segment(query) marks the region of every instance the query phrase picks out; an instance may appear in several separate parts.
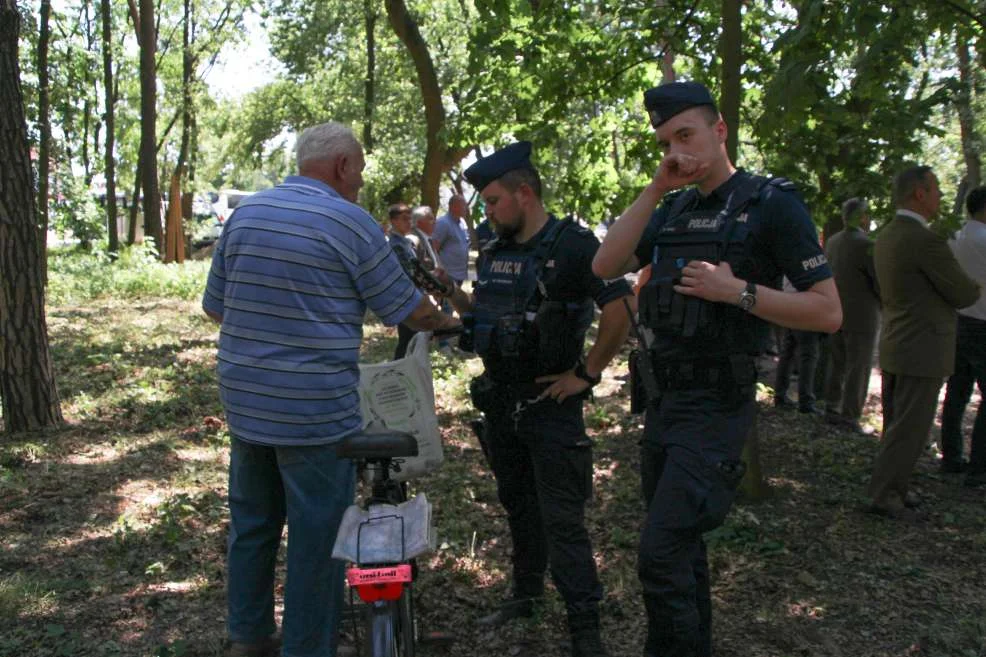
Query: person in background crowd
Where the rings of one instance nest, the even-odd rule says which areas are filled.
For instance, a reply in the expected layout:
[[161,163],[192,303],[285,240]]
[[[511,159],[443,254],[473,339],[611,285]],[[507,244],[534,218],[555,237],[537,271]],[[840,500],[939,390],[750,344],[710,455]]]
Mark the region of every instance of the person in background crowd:
[[882,371],[883,439],[868,488],[870,502],[865,510],[879,515],[898,517],[920,504],[920,499],[908,488],[911,473],[926,444],[936,411],[939,392],[944,378],[951,375],[954,368],[956,336],[956,309],[970,306],[980,297],[979,285],[962,270],[944,239],[928,228],[939,209],[941,196],[937,178],[929,166],[914,166],[904,170],[895,178],[893,196],[897,209],[895,216],[875,240],[874,259],[881,299],[883,324],[879,348],[879,360]]
[[[986,296],[981,296],[976,303],[958,311],[958,317],[954,373],[948,379],[942,413],[942,471],[948,473],[962,472],[966,468],[963,458],[962,417],[972,393],[973,383],[978,384],[981,396],[986,388],[986,301]],[[969,219],[950,244],[957,261],[966,273],[983,289],[986,285],[986,187],[972,189],[965,200]],[[986,486],[986,413],[981,401],[972,430],[970,460],[964,484],[971,487]]]
[[848,428],[858,433],[871,433],[872,429],[865,428],[859,423],[867,396],[875,346],[880,323],[880,298],[873,256],[873,243],[867,234],[870,222],[866,199],[852,198],[843,203],[842,212],[844,228],[833,235],[826,242],[825,251],[834,275],[842,304],[843,314],[842,328],[830,337],[829,373],[825,388],[826,422]]

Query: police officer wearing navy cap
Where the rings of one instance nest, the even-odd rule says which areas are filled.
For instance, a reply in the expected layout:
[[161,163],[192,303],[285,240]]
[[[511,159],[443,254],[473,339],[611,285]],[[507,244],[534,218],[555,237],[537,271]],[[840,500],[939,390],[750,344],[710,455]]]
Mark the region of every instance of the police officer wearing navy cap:
[[[708,567],[703,533],[722,524],[744,470],[740,457],[755,415],[755,359],[767,321],[800,330],[834,332],[842,322],[839,298],[808,211],[788,180],[758,177],[734,168],[726,152],[727,129],[706,86],[692,82],[674,82],[646,91],[645,105],[664,155],[651,181],[609,230],[593,261],[593,271],[607,279],[651,264],[651,274],[638,299],[640,322],[654,336],[649,351],[659,398],[648,400],[642,451],[642,486],[648,510],[640,541],[638,568],[649,620],[644,654],[649,657],[708,657],[711,653],[711,608]],[[785,293],[777,289],[784,274],[798,291]],[[668,192],[691,185],[695,186],[672,196]]]
[[[626,339],[629,323],[621,300],[632,292],[623,280],[607,284],[591,272],[591,263],[599,244],[593,234],[569,219],[559,220],[547,214],[541,200],[541,178],[530,161],[531,143],[518,142],[474,163],[463,175],[481,194],[497,238],[485,248],[473,298],[458,290],[449,298],[471,330],[459,344],[480,354],[486,371],[470,385],[475,406],[485,414],[484,448],[497,481],[499,499],[506,510],[512,538],[513,588],[511,597],[481,623],[496,624],[533,614],[536,601],[543,596],[545,571],[549,568],[556,587],[565,601],[574,656],[583,657],[606,655],[600,636],[598,604],[603,595],[583,514],[592,489],[592,453],[583,418],[583,399],[600,380],[602,372]],[[593,318],[595,303],[601,310],[597,341],[583,358],[584,338]]]

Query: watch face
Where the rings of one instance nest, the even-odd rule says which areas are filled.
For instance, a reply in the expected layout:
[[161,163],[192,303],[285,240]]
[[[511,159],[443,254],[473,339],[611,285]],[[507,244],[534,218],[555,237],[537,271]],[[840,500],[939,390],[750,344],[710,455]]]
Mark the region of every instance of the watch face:
[[756,295],[745,292],[740,296],[739,305],[742,310],[747,311],[751,310],[754,306],[756,302]]

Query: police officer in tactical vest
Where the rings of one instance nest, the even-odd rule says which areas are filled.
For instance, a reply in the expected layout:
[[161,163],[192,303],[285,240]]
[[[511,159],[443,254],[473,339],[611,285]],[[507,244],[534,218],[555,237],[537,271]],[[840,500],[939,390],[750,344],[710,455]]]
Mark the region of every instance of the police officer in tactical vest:
[[[593,272],[605,279],[651,264],[651,276],[639,295],[639,321],[651,336],[649,354],[656,395],[648,400],[642,455],[642,486],[648,510],[640,541],[638,569],[649,621],[644,654],[648,657],[708,657],[711,653],[711,610],[708,567],[703,533],[722,524],[744,470],[740,457],[755,414],[755,360],[767,320],[793,329],[834,332],[842,322],[838,295],[808,212],[791,183],[783,179],[770,180],[735,169],[726,152],[727,129],[706,86],[691,82],[674,82],[646,91],[645,104],[664,156],[651,182],[609,230],[593,261]],[[779,290],[782,275],[786,275],[798,291],[786,293]],[[692,184],[696,186],[675,194],[667,193]]]
[[[469,330],[459,345],[482,356],[485,372],[470,384],[474,404],[486,417],[483,441],[498,487],[498,496],[507,513],[512,538],[513,588],[511,597],[480,623],[497,624],[533,614],[536,602],[544,595],[544,575],[549,566],[553,582],[565,601],[574,655],[581,657],[606,655],[600,638],[598,604],[602,596],[589,536],[584,524],[584,510],[592,488],[592,448],[584,426],[582,403],[626,338],[629,322],[621,300],[632,292],[622,279],[607,285],[590,270],[599,243],[591,232],[566,219],[561,221],[547,214],[541,201],[541,179],[530,161],[531,143],[520,141],[476,162],[463,173],[483,198],[497,237],[486,247],[473,298],[458,289],[450,298]],[[583,357],[584,338],[593,318],[595,304],[601,311],[597,341]]]

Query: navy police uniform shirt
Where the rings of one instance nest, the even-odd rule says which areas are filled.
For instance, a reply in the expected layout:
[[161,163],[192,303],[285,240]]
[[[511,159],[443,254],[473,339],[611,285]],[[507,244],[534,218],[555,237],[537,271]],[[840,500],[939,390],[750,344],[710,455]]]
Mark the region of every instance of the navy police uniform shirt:
[[[734,272],[738,277],[779,290],[782,276],[786,276],[799,292],[832,275],[807,208],[794,190],[785,190],[773,184],[766,184],[762,189],[758,200],[747,206],[734,220],[746,222],[749,232],[745,248],[748,256],[745,260],[750,271]],[[679,195],[671,193],[655,211],[634,253],[642,266],[651,263],[659,231],[668,220],[671,209]],[[725,207],[730,194],[750,179],[750,175],[740,170],[707,196],[687,191],[680,194],[694,194],[695,199],[680,212],[690,212],[702,210],[717,211]]]
[[[630,287],[623,278],[607,283],[592,273],[591,264],[600,243],[592,232],[575,224],[564,231],[544,264],[542,280],[544,281],[547,300],[561,302],[580,302],[590,297],[600,309],[611,301],[633,294]],[[512,241],[497,242],[487,254],[487,260],[479,274],[477,286],[502,286],[516,290],[516,305],[524,304],[520,289],[525,266],[534,266],[533,252],[557,219],[551,217],[542,230],[522,245]],[[519,362],[499,362],[493,358],[483,360],[487,370],[496,381],[528,382],[539,376],[556,372],[536,372],[536,358],[522,358]],[[575,327],[557,327],[561,331],[572,331]],[[524,371],[515,371],[518,366]]]

